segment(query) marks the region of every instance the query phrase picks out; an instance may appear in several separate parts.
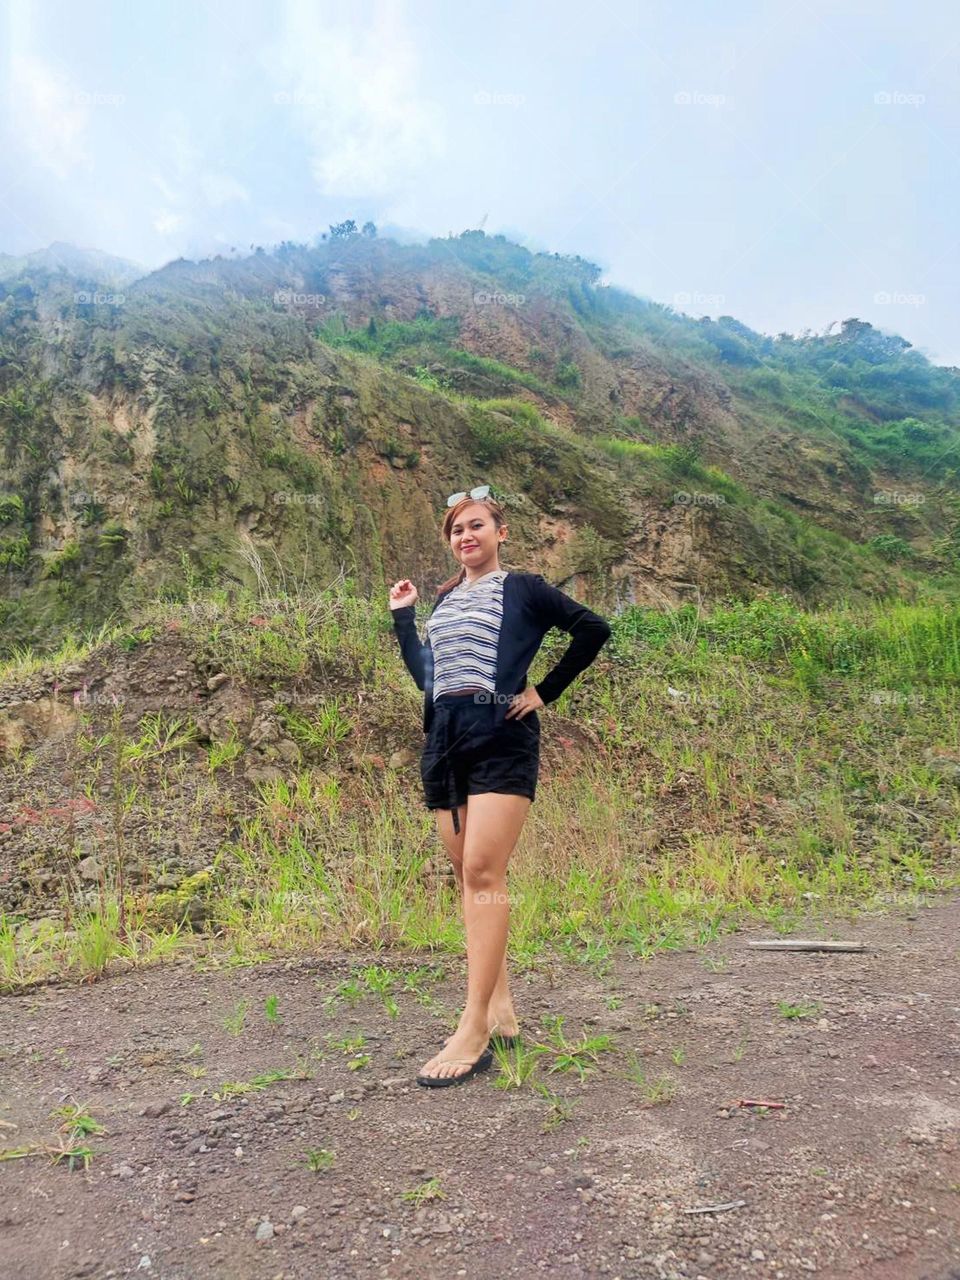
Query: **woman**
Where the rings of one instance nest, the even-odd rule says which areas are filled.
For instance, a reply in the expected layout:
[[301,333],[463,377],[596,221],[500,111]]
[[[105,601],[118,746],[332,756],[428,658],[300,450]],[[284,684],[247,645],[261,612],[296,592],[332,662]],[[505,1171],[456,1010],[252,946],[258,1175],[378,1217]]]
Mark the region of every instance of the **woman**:
[[[535,795],[539,760],[539,708],[557,699],[578,674],[591,663],[612,632],[605,620],[534,574],[502,570],[498,553],[508,534],[503,507],[483,487],[449,497],[441,532],[461,570],[441,586],[427,624],[427,640],[421,644],[415,624],[416,588],[408,578],[397,581],[389,592],[394,627],[405,663],[425,696],[423,726],[427,736],[420,766],[427,807],[437,811],[438,831],[451,859],[462,896],[467,941],[468,997],[456,1031],[417,1076],[417,1083],[431,1088],[458,1084],[490,1066],[493,1034],[510,1044],[519,1031],[508,985],[506,955],[509,908],[506,887],[507,864]],[[562,659],[538,685],[526,688],[527,671],[547,631],[556,625],[574,637]]]

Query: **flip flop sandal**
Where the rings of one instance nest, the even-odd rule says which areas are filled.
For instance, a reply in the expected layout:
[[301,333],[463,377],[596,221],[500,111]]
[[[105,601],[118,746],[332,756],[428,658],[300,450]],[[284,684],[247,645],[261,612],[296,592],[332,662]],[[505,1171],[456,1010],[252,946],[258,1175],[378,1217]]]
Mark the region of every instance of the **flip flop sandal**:
[[[416,1075],[416,1083],[424,1087],[432,1088],[449,1086],[459,1084],[469,1079],[480,1072],[489,1069],[494,1056],[488,1048],[480,1056],[477,1060],[470,1064],[470,1070],[455,1076],[438,1077],[421,1075]],[[470,1062],[467,1060],[441,1060],[442,1064],[452,1064],[457,1065]]]

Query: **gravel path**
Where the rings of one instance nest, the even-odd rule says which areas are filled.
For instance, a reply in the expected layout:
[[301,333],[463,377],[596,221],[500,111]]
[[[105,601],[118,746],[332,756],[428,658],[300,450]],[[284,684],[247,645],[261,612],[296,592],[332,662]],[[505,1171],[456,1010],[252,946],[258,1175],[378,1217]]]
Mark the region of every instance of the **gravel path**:
[[[95,1155],[86,1170],[34,1156],[0,1163],[3,1280],[144,1276],[175,1280],[297,1280],[318,1277],[619,1277],[724,1280],[728,1277],[855,1277],[859,1280],[956,1280],[960,1275],[960,975],[960,898],[885,918],[804,926],[808,936],[857,937],[872,948],[867,954],[774,954],[745,948],[761,931],[728,935],[704,950],[665,953],[645,962],[621,955],[606,974],[555,962],[516,983],[517,1008],[528,1040],[548,1041],[549,1019],[560,1015],[567,1040],[608,1034],[614,1043],[588,1072],[537,1070],[556,1102],[530,1088],[497,1089],[494,1071],[455,1088],[427,1092],[413,1083],[417,1068],[435,1051],[462,996],[462,965],[449,962],[429,989],[440,1004],[432,1009],[401,991],[394,1018],[377,996],[323,1003],[361,962],[415,970],[423,957],[342,955],[197,972],[185,962],[112,977],[87,987],[52,986],[0,1001],[0,1146],[53,1141],[59,1105],[79,1102],[106,1128],[88,1138]],[[223,1085],[283,1069],[298,1073],[243,1094],[224,1097]],[[248,1002],[243,1031],[235,1035],[223,1025],[240,1000]],[[362,1032],[367,1060],[351,1070],[359,1048],[333,1046]],[[334,1152],[331,1168],[308,1169],[309,1150]],[[783,1109],[751,1110],[736,1104],[749,1098],[783,1102]],[[444,1193],[418,1202],[402,1195],[417,1188]],[[264,1015],[269,996],[277,996],[278,1021]]]

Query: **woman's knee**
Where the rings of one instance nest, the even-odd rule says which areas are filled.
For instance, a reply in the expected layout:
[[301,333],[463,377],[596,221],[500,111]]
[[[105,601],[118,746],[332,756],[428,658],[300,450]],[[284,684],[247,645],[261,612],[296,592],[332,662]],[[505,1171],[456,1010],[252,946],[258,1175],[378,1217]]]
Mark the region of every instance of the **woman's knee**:
[[467,852],[462,862],[462,871],[464,886],[474,891],[490,890],[502,885],[504,878],[503,869],[499,862],[481,854]]

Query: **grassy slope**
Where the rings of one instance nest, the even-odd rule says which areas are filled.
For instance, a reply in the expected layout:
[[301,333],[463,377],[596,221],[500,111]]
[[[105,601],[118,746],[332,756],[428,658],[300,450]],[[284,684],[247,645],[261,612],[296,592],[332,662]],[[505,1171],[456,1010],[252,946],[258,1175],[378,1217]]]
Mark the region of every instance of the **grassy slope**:
[[[810,615],[780,595],[704,612],[688,606],[668,615],[631,607],[614,620],[614,636],[592,668],[550,709],[542,785],[511,866],[511,952],[518,965],[537,964],[554,948],[586,964],[599,963],[618,944],[644,954],[715,936],[748,912],[787,930],[811,900],[844,910],[875,909],[956,883],[960,866],[960,729],[956,693],[960,672],[960,610],[885,604]],[[28,783],[35,811],[55,813],[68,797],[86,795],[101,805],[100,881],[85,888],[76,870],[82,852],[61,836],[54,856],[39,828],[33,863],[57,857],[56,880],[42,923],[0,915],[0,972],[13,988],[48,974],[96,974],[114,960],[139,961],[225,942],[238,962],[273,949],[390,943],[456,951],[464,941],[449,882],[435,874],[441,858],[432,818],[420,803],[415,753],[392,757],[417,739],[419,695],[399,661],[385,606],[371,613],[367,599],[336,589],[319,596],[195,594],[181,604],[158,604],[137,633],[117,632],[110,667],[123,673],[124,654],[146,653],[172,626],[185,644],[183,661],[222,671],[253,692],[273,689],[282,722],[302,753],[276,780],[244,785],[241,772],[248,749],[241,733],[200,742],[191,708],[172,706],[124,725],[123,709],[92,704],[63,739],[64,763],[41,788],[35,751],[8,753],[1,780],[12,803]],[[130,831],[159,821],[163,803],[199,767],[202,786],[174,825],[184,848],[223,813],[233,824],[210,865],[168,889],[156,884],[161,867]],[[26,656],[5,671],[0,690],[16,689],[35,672],[83,668],[93,654],[71,646],[52,667]],[[565,637],[553,633],[530,674],[537,680],[560,655]],[[316,703],[301,708],[292,688],[318,690]],[[182,916],[201,919],[205,933],[175,927]],[[140,693],[123,675],[127,698]]]

